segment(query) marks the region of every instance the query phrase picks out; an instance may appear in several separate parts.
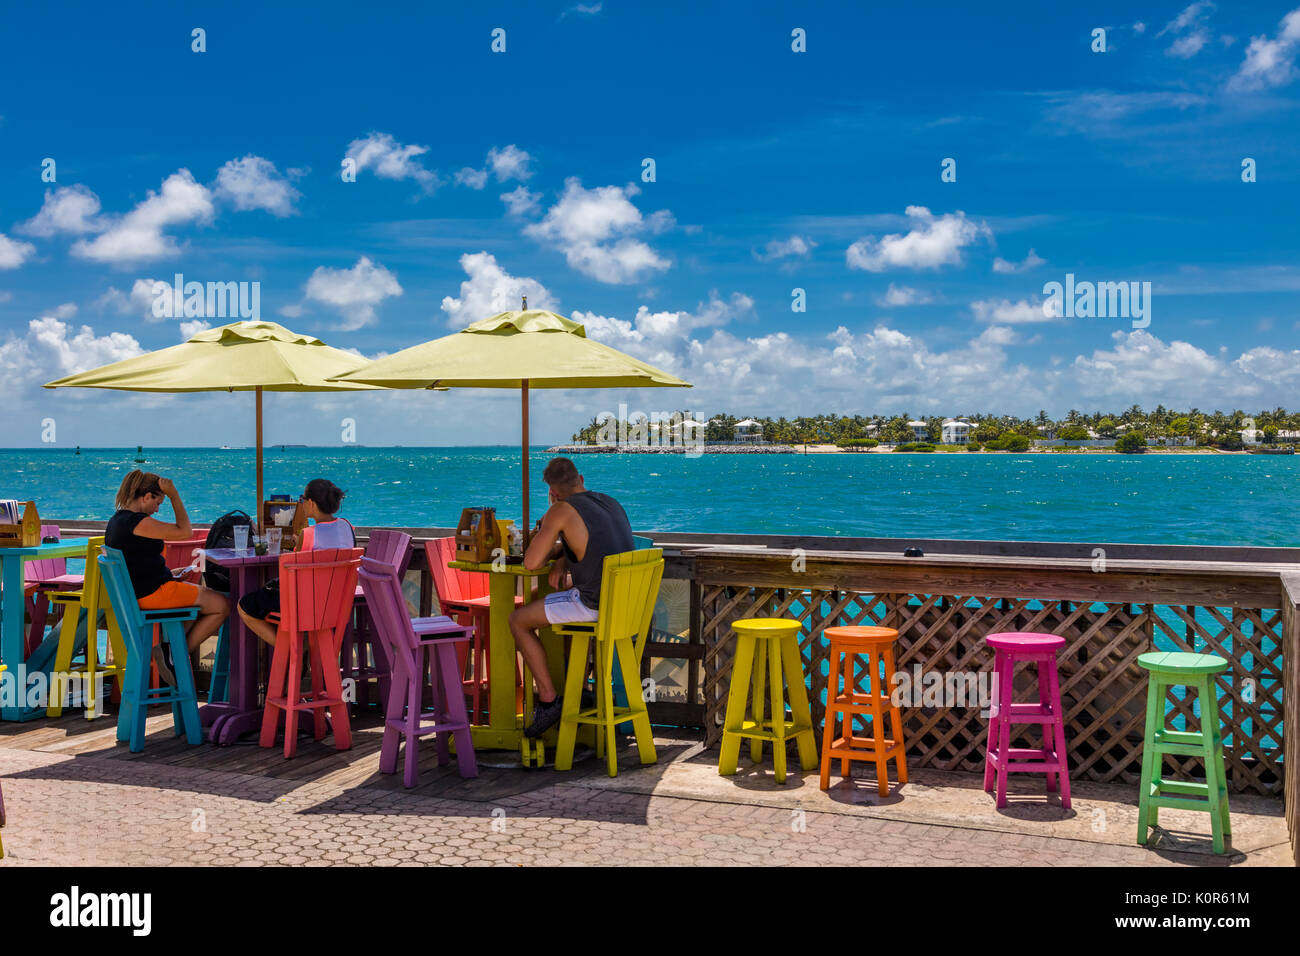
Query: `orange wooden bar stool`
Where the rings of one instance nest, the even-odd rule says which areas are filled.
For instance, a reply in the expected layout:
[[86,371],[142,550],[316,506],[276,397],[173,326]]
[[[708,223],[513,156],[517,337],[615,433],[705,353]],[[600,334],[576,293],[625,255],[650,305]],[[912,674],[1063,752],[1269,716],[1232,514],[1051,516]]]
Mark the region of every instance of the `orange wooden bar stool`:
[[[888,761],[895,760],[900,785],[908,781],[900,710],[891,700],[895,669],[893,645],[899,635],[895,629],[875,626],[839,626],[825,629],[829,643],[829,672],[820,770],[822,791],[828,789],[832,759],[840,761],[840,775],[846,779],[850,777],[850,762],[854,760],[873,761],[876,767],[879,794],[883,797],[889,794]],[[855,679],[855,664],[861,657],[869,674],[868,693],[857,693]],[[854,715],[869,717],[871,737],[863,737],[853,734]],[[843,723],[839,735],[834,733],[837,715]],[[890,737],[885,735],[886,716],[892,727]],[[837,690],[842,672],[843,692]]]

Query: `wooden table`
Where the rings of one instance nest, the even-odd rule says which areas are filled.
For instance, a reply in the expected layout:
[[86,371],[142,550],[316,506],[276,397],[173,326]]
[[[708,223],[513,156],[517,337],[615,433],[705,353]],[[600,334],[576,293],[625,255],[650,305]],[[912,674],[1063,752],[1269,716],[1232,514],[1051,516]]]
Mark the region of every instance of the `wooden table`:
[[[515,674],[517,648],[509,624],[509,618],[515,607],[515,596],[519,581],[523,579],[525,602],[552,592],[548,579],[550,564],[535,570],[526,569],[522,564],[503,564],[490,562],[448,561],[450,568],[488,574],[490,606],[489,691],[489,721],[487,725],[470,725],[475,748],[521,750],[523,744],[524,715],[517,713],[514,679],[509,676],[502,680],[499,676]],[[551,678],[557,690],[563,690],[566,664],[563,642],[549,627],[539,630],[539,637],[546,652]],[[546,732],[542,739],[553,748],[558,732],[558,724]],[[585,743],[584,737],[592,737],[581,732],[591,728],[579,726],[579,740]]]
[[68,538],[59,542],[28,547],[0,548],[0,659],[8,668],[3,680],[12,682],[13,694],[4,693],[0,684],[0,699],[5,703],[0,708],[0,719],[22,721],[45,716],[45,704],[35,708],[26,706],[27,680],[36,672],[45,674],[48,687],[48,677],[55,661],[57,646],[57,628],[28,657],[24,656],[25,647],[24,620],[24,582],[23,567],[26,561],[57,558],[85,558],[88,545],[88,538]]
[[228,622],[229,673],[228,678],[229,702],[210,702],[200,708],[200,722],[208,731],[209,740],[224,746],[234,743],[243,734],[260,731],[264,709],[259,700],[259,666],[263,645],[259,638],[245,626],[238,612],[238,602],[241,597],[265,584],[266,570],[278,566],[279,555],[256,555],[251,548],[241,553],[230,549],[204,549],[205,561],[226,568],[230,574],[230,590],[231,610]]

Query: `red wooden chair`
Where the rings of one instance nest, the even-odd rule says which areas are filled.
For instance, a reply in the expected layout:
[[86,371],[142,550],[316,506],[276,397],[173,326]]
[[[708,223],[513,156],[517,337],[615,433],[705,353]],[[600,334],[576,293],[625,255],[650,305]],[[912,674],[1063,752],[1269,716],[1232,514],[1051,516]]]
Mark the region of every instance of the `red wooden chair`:
[[[486,574],[449,568],[447,563],[456,559],[454,536],[429,540],[425,542],[426,556],[443,613],[462,625],[474,627],[473,648],[460,647],[462,682],[471,703],[469,712],[472,723],[487,724],[487,704],[489,700],[490,618],[489,580]],[[523,704],[522,671],[516,662],[517,707]],[[516,605],[522,604],[522,598],[516,595]]]
[[[277,622],[277,635],[271,667],[259,744],[266,749],[274,745],[281,711],[285,717],[284,754],[287,759],[296,753],[298,713],[309,710],[314,716],[315,739],[322,740],[327,732],[325,712],[328,708],[337,750],[350,749],[351,739],[348,706],[344,699],[339,664],[340,641],[353,607],[361,549],[324,549],[281,555],[279,563],[281,607]],[[309,646],[312,693],[303,697],[301,689],[304,638]]]
[[[378,686],[379,707],[387,709],[391,680],[392,666],[382,641],[376,640],[372,618],[362,587],[357,585],[355,597],[355,611],[344,634],[341,647],[341,661],[342,677],[355,680],[357,688],[357,704],[367,706],[370,702],[370,681],[375,680]],[[411,558],[410,535],[395,530],[377,529],[371,532],[365,551],[365,556],[395,568],[399,583],[404,577]]]

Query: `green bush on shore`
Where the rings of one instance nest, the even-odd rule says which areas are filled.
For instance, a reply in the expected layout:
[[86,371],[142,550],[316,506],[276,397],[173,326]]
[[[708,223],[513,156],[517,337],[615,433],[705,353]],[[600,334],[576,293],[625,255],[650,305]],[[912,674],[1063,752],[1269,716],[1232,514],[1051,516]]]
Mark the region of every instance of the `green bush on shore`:
[[989,442],[984,446],[989,450],[1019,452],[1027,451],[1031,443],[1027,437],[1016,433],[1007,433],[997,439]]
[[837,447],[851,450],[862,449],[867,449],[876,447],[879,443],[876,439],[866,438],[842,439],[836,443]]
[[976,441],[969,441],[966,445],[966,450],[970,452],[979,452],[982,448],[981,442]]
[[895,452],[933,452],[937,449],[934,444],[927,442],[908,442],[895,447]]
[[1131,431],[1119,437],[1116,441],[1115,447],[1117,452],[1129,454],[1136,453],[1143,453],[1147,451],[1146,437],[1141,432]]

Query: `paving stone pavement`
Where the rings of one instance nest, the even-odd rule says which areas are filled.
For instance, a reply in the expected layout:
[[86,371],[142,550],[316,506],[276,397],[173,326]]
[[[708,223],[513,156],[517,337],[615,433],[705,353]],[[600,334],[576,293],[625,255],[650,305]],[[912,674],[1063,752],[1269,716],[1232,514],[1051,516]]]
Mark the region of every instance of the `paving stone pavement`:
[[1140,848],[812,811],[645,794],[561,783],[489,802],[440,798],[372,787],[343,788],[311,781],[287,789],[282,779],[145,762],[70,757],[38,751],[0,750],[0,771],[9,821],[3,832],[6,854],[0,868],[49,865],[399,865],[836,865],[1037,865],[1041,866],[1174,865],[1223,866],[1228,860],[1184,853],[1154,853]]

